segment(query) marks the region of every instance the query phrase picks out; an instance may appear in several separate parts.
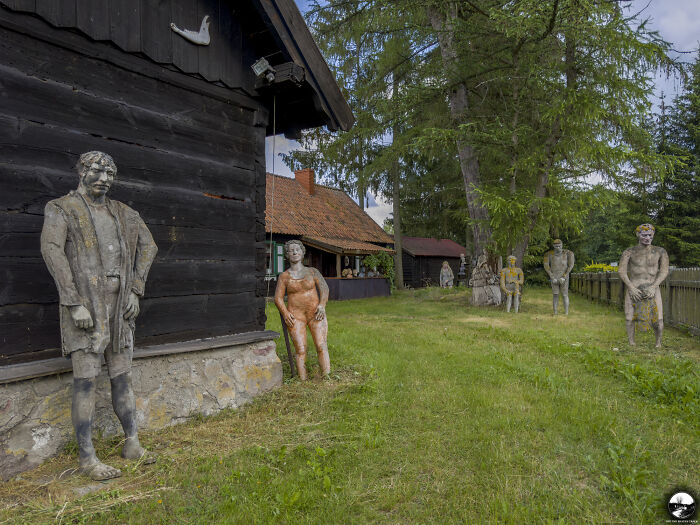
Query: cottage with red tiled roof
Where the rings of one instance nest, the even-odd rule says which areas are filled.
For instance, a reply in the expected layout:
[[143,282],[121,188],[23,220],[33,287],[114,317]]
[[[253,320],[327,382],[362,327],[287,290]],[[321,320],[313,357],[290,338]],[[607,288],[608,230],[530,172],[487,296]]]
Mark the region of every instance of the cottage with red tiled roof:
[[[284,242],[294,238],[301,239],[307,249],[304,264],[318,269],[329,283],[332,298],[354,298],[388,294],[389,289],[385,279],[383,283],[355,278],[354,284],[338,282],[344,269],[361,270],[361,258],[381,251],[393,254],[393,239],[342,190],[316,183],[313,169],[295,171],[295,179],[268,173],[266,191],[266,235],[268,247],[268,280],[274,280],[286,267],[283,251]],[[375,293],[377,288],[381,288],[382,293]]]
[[460,267],[460,254],[466,254],[465,248],[452,240],[403,236],[402,241],[402,255],[404,284],[415,288],[430,285],[435,285],[439,284],[440,269],[443,261],[447,261],[456,277]]

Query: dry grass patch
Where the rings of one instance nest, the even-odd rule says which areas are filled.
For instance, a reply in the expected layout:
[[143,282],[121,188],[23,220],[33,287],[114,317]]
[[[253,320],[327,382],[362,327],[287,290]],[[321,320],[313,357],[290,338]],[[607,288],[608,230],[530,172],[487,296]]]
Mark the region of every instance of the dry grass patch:
[[458,320],[459,323],[475,324],[482,325],[487,325],[493,327],[506,327],[510,325],[507,321],[496,317],[469,316]]
[[102,482],[95,482],[77,473],[75,444],[70,444],[65,452],[36,468],[0,485],[0,523],[40,523],[54,521],[69,521],[80,517],[103,514],[113,507],[146,499],[158,499],[165,492],[180,489],[164,484],[169,472],[179,465],[191,464],[206,458],[222,458],[244,448],[255,447],[293,447],[303,444],[319,444],[342,441],[342,436],[328,435],[318,427],[326,422],[315,420],[319,405],[331,402],[335,394],[363,381],[362,374],[350,368],[335,370],[330,380],[315,379],[306,383],[288,381],[282,389],[264,395],[242,408],[225,410],[214,416],[206,417],[195,416],[190,421],[160,430],[140,433],[142,444],[159,455],[156,465],[143,465],[125,460],[118,455],[124,440],[95,438],[98,456],[106,462],[122,471],[122,477]]

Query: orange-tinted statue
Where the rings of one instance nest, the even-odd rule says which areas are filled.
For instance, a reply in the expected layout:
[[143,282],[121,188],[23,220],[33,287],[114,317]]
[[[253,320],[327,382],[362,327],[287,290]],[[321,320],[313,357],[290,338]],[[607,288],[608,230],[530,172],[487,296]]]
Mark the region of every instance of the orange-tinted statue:
[[[327,336],[328,328],[325,310],[329,294],[329,289],[324,279],[318,270],[312,267],[305,267],[302,263],[305,252],[303,244],[297,240],[290,240],[285,245],[284,251],[291,267],[279,276],[275,296],[275,303],[289,329],[296,351],[296,363],[300,380],[307,380],[307,375],[305,363],[306,359],[307,342],[306,327],[310,329],[317,351],[320,368],[323,375],[328,375],[330,371],[330,363],[327,345]],[[287,306],[284,301],[285,293],[287,297]]]

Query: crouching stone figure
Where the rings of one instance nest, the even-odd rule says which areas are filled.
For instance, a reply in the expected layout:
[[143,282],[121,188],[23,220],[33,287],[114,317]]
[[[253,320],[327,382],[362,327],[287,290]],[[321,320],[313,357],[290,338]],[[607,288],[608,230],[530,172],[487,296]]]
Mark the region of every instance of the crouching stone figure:
[[41,237],[41,252],[58,289],[62,346],[63,355],[71,357],[73,372],[72,420],[78,442],[80,470],[96,481],[121,476],[119,470],[103,463],[97,458],[92,441],[92,427],[95,409],[96,378],[100,372],[103,355],[109,371],[113,407],[125,433],[125,443],[122,450],[122,457],[151,463],[155,458],[141,447],[137,434],[134,397],[130,372],[133,353],[134,323],[139,311],[139,297],[143,295],[146,278],[157,249],[150,232],[137,212],[124,204],[106,197],[118,170],[113,160],[107,153],[94,151],[82,154],[77,166],[79,178],[78,189],[47,203]]

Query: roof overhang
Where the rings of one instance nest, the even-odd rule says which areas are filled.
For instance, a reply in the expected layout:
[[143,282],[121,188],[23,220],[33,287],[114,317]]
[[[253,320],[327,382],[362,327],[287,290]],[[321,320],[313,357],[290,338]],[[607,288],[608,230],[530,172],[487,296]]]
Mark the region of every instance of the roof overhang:
[[[299,113],[308,117],[305,121],[287,124],[281,111],[277,111],[277,132],[283,131],[289,136],[295,137],[302,129],[324,125],[333,130],[340,129],[346,131],[350,129],[354,122],[354,117],[350,108],[325,60],[321,54],[294,0],[254,0],[257,9],[278,45],[293,62],[304,70],[304,86],[299,88],[299,95],[310,94],[313,98],[317,113],[306,111]],[[280,93],[289,98],[286,106],[295,107],[295,97],[286,89]],[[279,108],[284,107],[285,101],[278,98],[276,103]],[[270,86],[267,92],[269,96],[275,95],[274,86]],[[323,121],[319,120],[318,113],[325,115]]]
[[374,253],[385,252],[392,254],[396,252],[391,249],[366,242],[353,240],[332,238],[320,238],[316,237],[302,236],[301,240],[307,245],[320,249],[327,252],[342,255],[369,255]]

